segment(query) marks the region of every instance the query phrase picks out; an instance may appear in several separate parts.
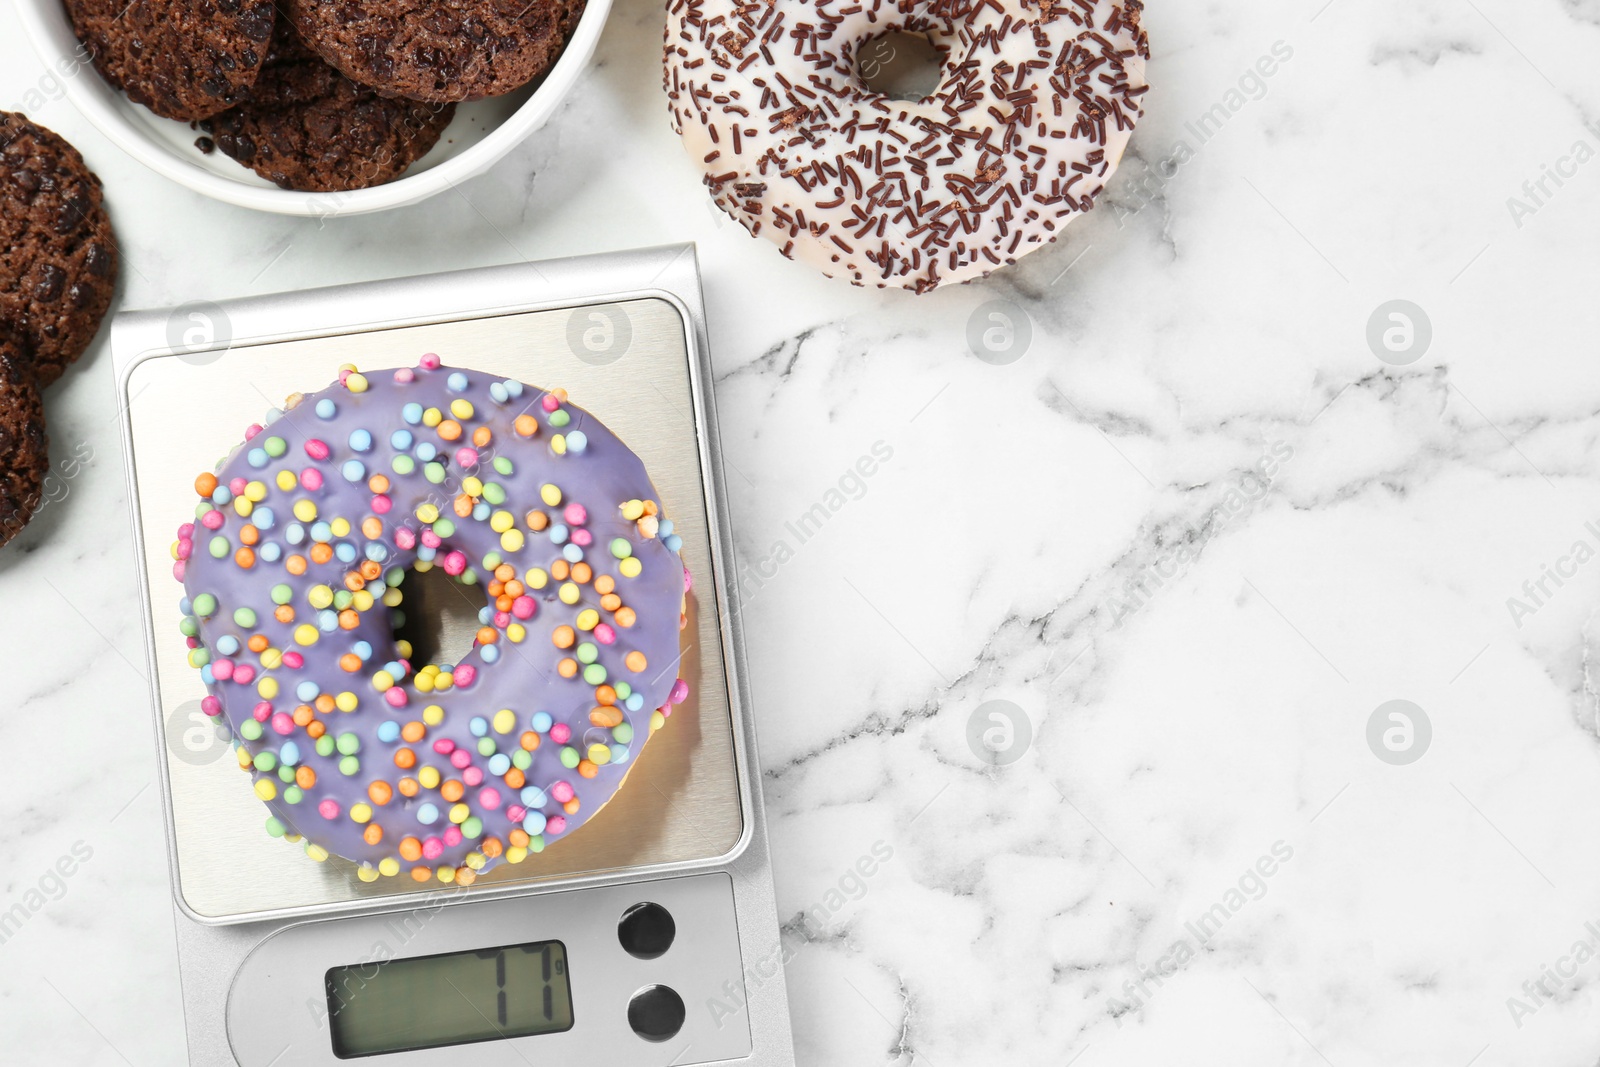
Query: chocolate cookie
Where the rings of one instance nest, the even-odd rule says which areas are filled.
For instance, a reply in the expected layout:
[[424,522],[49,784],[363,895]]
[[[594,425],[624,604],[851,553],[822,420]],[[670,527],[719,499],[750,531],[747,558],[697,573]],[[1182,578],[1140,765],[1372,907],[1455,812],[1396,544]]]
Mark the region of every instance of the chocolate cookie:
[[103,207],[100,180],[89,171],[79,153],[57,135],[33,124],[22,115],[0,111],[0,324],[8,325],[26,344],[40,388],[53,383],[89,346],[110,304],[117,276],[118,256],[109,218]]
[[90,52],[96,69],[113,85],[158,115],[187,122],[213,116],[237,102],[256,78],[272,34],[276,11],[271,0],[62,0],[79,38]]
[[506,94],[544,73],[557,59],[584,8],[584,0],[289,0],[288,10],[307,45],[352,79],[391,95],[435,102],[465,101]]
[[322,192],[363,188],[392,180],[433,147],[454,114],[455,104],[432,104],[381,97],[375,90],[350,80],[303,45],[286,19],[281,21],[273,39],[270,54],[246,101],[205,124],[222,152],[283,188]]
[[0,332],[0,547],[4,545],[19,533],[36,511],[41,499],[44,480],[49,470],[43,404],[21,341],[13,335]]

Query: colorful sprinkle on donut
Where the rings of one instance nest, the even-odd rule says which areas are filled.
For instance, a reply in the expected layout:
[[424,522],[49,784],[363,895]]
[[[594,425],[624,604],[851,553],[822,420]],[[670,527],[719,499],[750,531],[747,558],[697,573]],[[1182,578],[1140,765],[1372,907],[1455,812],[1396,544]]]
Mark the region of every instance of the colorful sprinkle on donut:
[[[313,861],[345,856],[363,881],[399,876],[466,886],[499,861],[516,864],[577,829],[619,789],[639,750],[689,692],[677,674],[690,580],[642,461],[592,415],[570,404],[565,393],[444,366],[431,352],[416,366],[367,374],[342,366],[338,384],[269,413],[219,469],[194,478],[197,507],[172,546],[175,577],[185,585],[180,631],[208,693],[201,707],[233,729],[239,765],[268,809],[267,834],[299,843]],[[438,568],[480,605],[474,645],[460,663],[416,663],[403,629],[406,575]]]

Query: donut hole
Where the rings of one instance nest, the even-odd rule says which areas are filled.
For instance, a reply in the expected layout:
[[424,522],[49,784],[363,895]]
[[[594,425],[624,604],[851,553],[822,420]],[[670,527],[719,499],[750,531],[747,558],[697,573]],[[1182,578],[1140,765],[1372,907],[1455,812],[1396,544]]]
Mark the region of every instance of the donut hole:
[[471,651],[480,625],[478,612],[484,603],[478,587],[464,586],[438,566],[425,571],[409,570],[401,583],[403,624],[395,629],[396,639],[409,641],[412,647],[411,663],[414,669],[431,664],[460,665]]
[[892,99],[920,100],[932,95],[942,79],[945,54],[926,34],[896,28],[868,39],[857,50],[855,67],[857,76],[867,90]]

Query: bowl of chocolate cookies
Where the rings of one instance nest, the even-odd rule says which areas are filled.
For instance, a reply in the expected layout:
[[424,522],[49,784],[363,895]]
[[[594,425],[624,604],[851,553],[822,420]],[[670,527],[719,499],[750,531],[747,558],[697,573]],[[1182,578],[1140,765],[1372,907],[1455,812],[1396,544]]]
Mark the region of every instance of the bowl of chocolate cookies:
[[152,169],[207,196],[256,210],[313,216],[365,213],[415,203],[482,172],[543,124],[579,77],[598,40],[611,0],[18,0],[25,26],[36,48],[80,111],[116,144]]

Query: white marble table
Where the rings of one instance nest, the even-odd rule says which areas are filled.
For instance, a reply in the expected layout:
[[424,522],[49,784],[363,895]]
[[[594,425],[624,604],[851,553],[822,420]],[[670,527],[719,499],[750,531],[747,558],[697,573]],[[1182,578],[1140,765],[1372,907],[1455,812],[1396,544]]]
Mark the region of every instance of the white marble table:
[[[1600,9],[1593,0],[1317,0],[1150,4],[1151,109],[1104,207],[1016,270],[924,298],[854,290],[812,275],[712,213],[668,126],[657,64],[660,4],[622,0],[580,90],[548,129],[461,192],[386,216],[314,222],[255,215],[200,199],[129,162],[60,99],[33,115],[75,141],[105,180],[127,257],[124,308],[676,241],[698,241],[705,276],[752,645],[752,666],[799,1059],[805,1064],[1373,1065],[1589,1067],[1600,1054],[1600,855],[1585,827],[1600,801],[1599,513],[1596,255],[1600,242]],[[182,1021],[110,365],[104,342],[48,396],[54,456],[82,468],[1,561],[0,910],[23,915],[0,947],[0,1026],[6,1062],[152,1065],[182,1062]],[[968,350],[968,319],[989,300],[1020,307],[1032,337],[1022,358],[997,365]],[[1395,298],[1424,308],[1432,344],[1381,361],[1367,343],[1368,318]],[[0,107],[12,105],[42,75],[9,6],[0,9]],[[968,724],[1011,706],[1026,719],[999,767],[974,755]],[[1418,706],[1408,753],[1369,746],[1369,721],[1392,699]],[[803,543],[787,525],[821,501],[830,517]],[[888,456],[859,484],[845,474],[874,449]],[[891,855],[863,879],[851,871],[874,847]],[[1279,44],[1271,78],[1239,80]]]

